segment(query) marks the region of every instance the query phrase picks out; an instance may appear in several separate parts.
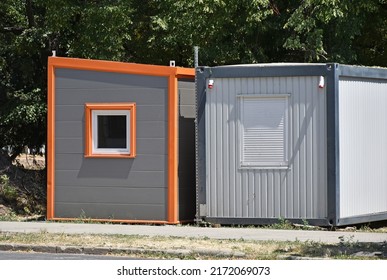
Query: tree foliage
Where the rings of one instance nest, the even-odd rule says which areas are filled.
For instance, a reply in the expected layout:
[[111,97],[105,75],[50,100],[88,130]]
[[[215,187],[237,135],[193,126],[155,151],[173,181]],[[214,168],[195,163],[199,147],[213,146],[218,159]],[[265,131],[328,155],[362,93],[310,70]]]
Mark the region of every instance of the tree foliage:
[[8,144],[14,148],[14,156],[21,152],[23,146],[28,145],[32,148],[36,148],[42,145],[45,141],[45,134],[46,122],[45,118],[46,108],[45,104],[46,80],[46,69],[48,50],[46,38],[47,36],[43,29],[38,26],[40,23],[40,16],[31,13],[33,8],[37,13],[42,11],[37,7],[32,7],[32,1],[26,1],[4,0],[0,5],[0,108],[0,148]]
[[114,60],[167,65],[169,60],[175,60],[178,66],[193,67],[193,46],[200,46],[200,65],[216,65],[271,62],[333,62],[369,65],[387,66],[387,0],[357,0],[356,5],[350,0],[301,0],[295,1],[273,0],[69,0],[1,0],[0,6],[0,147],[11,145],[17,155],[23,146],[38,147],[45,143],[46,135],[47,57],[55,50],[59,56]]
[[[141,23],[138,39],[133,41],[132,47],[141,46],[140,58],[146,57],[152,62],[166,63],[170,59],[174,59],[180,65],[193,66],[192,46],[196,45],[201,47],[201,63],[211,65],[219,65],[227,63],[240,63],[257,62],[265,59],[264,46],[260,41],[264,39],[265,30],[269,26],[264,22],[272,13],[268,0],[249,0],[235,1],[213,0],[181,0],[179,1],[149,1],[150,12],[146,18],[148,22],[144,25]],[[152,32],[143,32],[145,28],[149,28]],[[159,52],[151,51],[155,49]]]
[[131,19],[133,13],[130,1],[120,0],[91,0],[87,1],[81,0],[42,0],[45,6],[46,14],[46,22],[47,28],[51,41],[51,48],[57,50],[59,55],[75,57],[104,59],[111,60],[125,60],[125,46],[130,39]]
[[[292,34],[287,39],[284,45],[286,49],[297,51],[304,56],[303,60],[310,62],[317,61],[333,61],[343,63],[359,63],[359,61],[367,65],[367,61],[361,60],[359,56],[359,44],[367,38],[364,37],[371,35],[369,31],[373,30],[381,37],[377,37],[376,44],[382,43],[383,47],[379,46],[383,53],[387,42],[385,37],[386,9],[386,0],[358,0],[355,5],[352,0],[306,0],[301,2],[294,9],[290,15],[284,27],[292,30]],[[377,26],[370,26],[374,24],[372,18],[378,19]],[[386,65],[385,59],[382,63]],[[384,34],[384,38],[379,35]]]

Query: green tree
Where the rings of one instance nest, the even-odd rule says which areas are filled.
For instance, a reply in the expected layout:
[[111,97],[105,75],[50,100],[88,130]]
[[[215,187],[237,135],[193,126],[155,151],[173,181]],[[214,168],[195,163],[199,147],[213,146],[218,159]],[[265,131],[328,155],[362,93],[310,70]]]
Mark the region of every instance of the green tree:
[[47,34],[38,26],[40,18],[35,15],[42,12],[38,6],[34,6],[32,1],[28,0],[24,1],[9,0],[1,1],[0,8],[0,103],[0,146],[10,145],[14,150],[12,157],[14,157],[21,152],[23,146],[27,145],[33,148],[39,148],[45,141],[46,117],[45,119],[46,108],[45,104],[46,88],[46,68],[48,52],[47,43]]
[[47,59],[52,50],[57,50],[59,55],[89,58],[115,60],[125,60],[126,56],[125,47],[126,41],[130,39],[131,10],[130,1],[66,0],[59,1],[49,0],[3,0],[0,4],[0,133],[0,148],[9,145],[13,150],[11,159],[19,154],[24,146],[36,149],[45,144],[46,139]]
[[273,62],[303,62],[330,61],[343,63],[387,66],[387,0],[358,0],[355,5],[351,0],[303,0],[295,1],[273,0],[121,0],[2,0],[0,4],[0,136],[0,147],[12,145],[15,157],[25,145],[35,149],[45,143],[46,136],[47,58],[53,49],[60,56],[113,60],[168,65],[169,60],[176,60],[178,66],[193,67],[193,46],[200,46],[200,65],[212,65]]
[[51,48],[58,51],[58,55],[83,58],[89,58],[111,60],[126,60],[126,54],[125,47],[131,36],[132,14],[131,1],[119,0],[40,0],[46,11],[45,25],[49,35],[51,43]]
[[375,8],[374,12],[366,14],[365,24],[364,24],[360,35],[356,37],[353,44],[357,54],[357,62],[362,65],[379,66],[387,67],[387,1],[384,0],[375,5],[376,9]]
[[[265,20],[274,13],[269,0],[244,0],[240,1],[212,0],[166,0],[164,1],[145,1],[134,14],[134,34],[128,48],[132,59],[139,62],[162,64],[168,64],[168,60],[175,60],[179,66],[193,66],[193,46],[198,45],[200,49],[200,64],[217,65],[236,63],[260,62],[269,59],[265,54],[264,45],[264,36],[269,26]],[[143,1],[132,1],[137,8]]]
[[[291,30],[291,34],[284,44],[285,48],[294,52],[296,58],[300,60],[309,62],[318,61],[334,61],[334,62],[355,64],[360,62],[366,65],[370,65],[370,62],[358,55],[367,53],[370,54],[368,50],[374,49],[378,49],[383,53],[385,53],[386,40],[385,36],[386,10],[386,0],[358,0],[355,5],[352,0],[305,0],[300,2],[297,6],[293,8],[284,27],[289,30]],[[362,42],[369,36],[374,38],[373,42],[376,46],[371,46]],[[387,61],[379,61],[383,65],[387,65]],[[375,18],[377,24],[374,25]],[[375,36],[371,34],[379,34]]]

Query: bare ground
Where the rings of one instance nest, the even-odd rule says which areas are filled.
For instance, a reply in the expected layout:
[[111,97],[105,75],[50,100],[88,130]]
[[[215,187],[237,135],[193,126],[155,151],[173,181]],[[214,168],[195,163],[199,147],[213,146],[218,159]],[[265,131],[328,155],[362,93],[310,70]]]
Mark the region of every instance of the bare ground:
[[26,217],[44,214],[45,202],[46,196],[45,161],[44,157],[36,155],[36,156],[23,154],[18,157],[11,163],[7,158],[0,154],[0,219],[6,220],[13,219],[20,220]]

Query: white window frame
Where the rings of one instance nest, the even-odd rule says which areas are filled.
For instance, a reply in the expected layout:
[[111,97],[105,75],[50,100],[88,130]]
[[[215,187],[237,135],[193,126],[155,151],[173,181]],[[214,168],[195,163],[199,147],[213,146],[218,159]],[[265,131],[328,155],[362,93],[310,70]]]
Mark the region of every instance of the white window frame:
[[[289,100],[290,94],[241,94],[237,95],[239,106],[238,105],[239,113],[238,125],[239,159],[239,168],[244,169],[289,169],[288,157],[289,133],[288,128],[289,124],[288,123],[289,119],[288,115],[289,107]],[[245,115],[243,111],[244,101],[249,99],[249,100],[253,99],[270,100],[281,99],[284,101],[283,122],[283,156],[281,160],[265,161],[253,161],[245,160],[244,143],[244,117]]]
[[[131,125],[130,118],[130,110],[92,110],[92,118],[91,122],[92,128],[92,154],[131,154],[130,147],[130,123]],[[98,116],[126,116],[126,148],[98,148]]]

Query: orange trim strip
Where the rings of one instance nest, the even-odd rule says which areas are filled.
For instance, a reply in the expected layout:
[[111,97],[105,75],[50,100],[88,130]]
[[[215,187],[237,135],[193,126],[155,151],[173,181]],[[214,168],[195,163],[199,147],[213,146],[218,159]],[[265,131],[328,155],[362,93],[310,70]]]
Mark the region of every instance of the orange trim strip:
[[195,77],[195,69],[189,68],[181,68],[177,67],[176,69],[175,76],[178,78],[185,78],[194,79]]
[[[178,223],[178,125],[178,105],[177,78],[194,78],[195,74],[195,69],[129,63],[95,60],[69,58],[55,57],[49,57],[48,62],[48,155],[48,161],[47,168],[48,172],[47,187],[48,200],[47,203],[47,219],[61,220],[54,217],[55,167],[55,69],[60,68],[121,73],[143,75],[168,77],[169,86],[168,91],[168,194],[168,222],[161,221],[160,223],[165,223],[174,224]],[[158,221],[129,221],[123,221],[124,222],[131,222],[158,223]],[[134,138],[133,145],[133,151],[135,152],[136,147]],[[135,114],[132,120],[135,125]],[[86,126],[87,131],[92,128]],[[120,223],[121,220],[114,220]],[[91,152],[85,149],[87,153]]]
[[83,70],[99,71],[108,72],[115,72],[122,73],[143,75],[160,76],[168,76],[172,75],[174,76],[181,75],[191,77],[195,77],[195,70],[190,68],[174,67],[142,64],[132,63],[116,62],[112,61],[96,60],[84,59],[73,58],[53,57],[48,58],[50,59],[56,68],[67,68]]
[[[86,103],[85,106],[85,157],[92,158],[136,158],[136,105],[135,103]],[[92,124],[92,110],[126,110],[130,112],[130,140],[129,138],[130,146],[130,154],[107,154],[93,153],[92,142],[93,137]]]
[[84,155],[85,158],[134,158],[136,157],[131,155],[125,154],[115,154],[111,153],[113,154],[96,154]]
[[178,111],[177,80],[176,77],[171,75],[169,79],[168,100],[169,98],[168,107],[168,172],[168,223],[176,223],[178,220],[178,172],[177,173],[178,167]]
[[91,119],[92,121],[91,114],[91,109],[85,103],[85,152],[84,150],[85,156],[86,156],[90,155],[92,150],[91,151],[92,145],[92,138]]
[[47,156],[47,215],[47,219],[52,219],[54,216],[54,204],[55,188],[54,190],[55,182],[55,120],[55,76],[54,67],[51,60],[49,58],[48,63],[48,85],[47,89],[48,107],[48,119],[47,130],[48,128],[47,137],[47,149],[48,147]]
[[134,158],[137,154],[136,153],[136,140],[137,126],[136,117],[137,113],[136,112],[136,105],[134,102],[131,112],[131,132],[130,139],[131,137],[130,144],[131,145],[130,148],[131,154]]
[[111,222],[120,223],[145,224],[168,224],[168,222],[167,221],[153,220],[131,220],[111,219],[87,219],[67,218],[54,218],[50,220],[59,221],[83,221],[102,222]]

